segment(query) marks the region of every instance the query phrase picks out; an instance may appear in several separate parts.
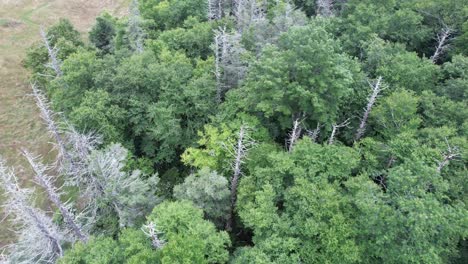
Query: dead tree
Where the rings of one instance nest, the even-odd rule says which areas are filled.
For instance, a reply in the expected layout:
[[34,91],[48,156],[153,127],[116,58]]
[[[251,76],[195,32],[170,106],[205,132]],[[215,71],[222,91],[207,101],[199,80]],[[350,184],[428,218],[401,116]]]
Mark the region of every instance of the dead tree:
[[213,50],[215,55],[215,72],[217,91],[216,96],[216,100],[218,103],[222,102],[225,93],[230,89],[237,86],[244,77],[246,71],[246,67],[241,59],[241,55],[244,51],[244,50],[240,42],[241,38],[240,34],[236,32],[232,33],[227,33],[225,27],[215,30]]
[[56,115],[50,108],[50,106],[46,98],[43,93],[39,90],[35,84],[31,85],[33,91],[32,96],[33,94],[36,104],[40,111],[41,116],[45,123],[48,131],[52,136],[55,140],[55,145],[58,151],[58,155],[57,159],[61,164],[64,158],[71,165],[71,158],[67,151],[65,141],[61,135],[60,129],[55,120]]
[[439,33],[437,37],[437,44],[436,49],[434,53],[430,58],[433,63],[436,63],[437,61],[440,57],[449,47],[448,41],[450,40],[450,37],[452,33],[452,29],[446,26],[444,26]]
[[232,12],[236,20],[237,29],[240,34],[245,30],[251,27],[255,23],[266,18],[265,7],[259,4],[257,0],[238,0],[233,2],[233,10]]
[[156,225],[154,222],[150,222],[146,225],[143,225],[142,229],[141,229],[145,235],[149,237],[151,240],[153,248],[158,249],[162,249],[165,243],[166,242],[159,237],[162,233],[157,230]]
[[61,194],[59,188],[55,187],[55,181],[50,176],[46,174],[48,168],[39,162],[32,154],[25,150],[21,151],[33,170],[36,183],[43,187],[47,194],[50,201],[58,208],[60,212],[63,217],[66,224],[71,230],[75,235],[75,236],[83,242],[87,241],[88,237],[81,228],[76,221],[75,217],[70,211],[70,206],[67,204],[62,202],[60,198]]
[[224,15],[224,0],[208,0],[208,19],[211,20],[216,20],[221,19]]
[[379,94],[382,89],[382,78],[383,77],[379,76],[375,84],[373,84],[373,85],[369,83],[372,89],[372,93],[368,99],[368,102],[366,108],[364,109],[364,113],[362,118],[358,129],[355,136],[355,140],[357,141],[364,135],[367,123],[368,118],[373,106],[374,105]]
[[125,169],[128,152],[125,148],[118,144],[113,144],[101,151],[95,151],[90,157],[89,161],[88,172],[82,179],[82,191],[83,195],[89,203],[94,215],[105,205],[111,208],[119,215],[120,227],[133,226],[138,218],[142,218],[151,211],[154,206],[160,201],[154,191],[157,185],[158,179],[155,174],[142,180],[140,171],[127,172]]
[[40,33],[41,37],[44,44],[48,52],[49,60],[50,61],[46,66],[52,69],[55,73],[57,77],[62,77],[63,73],[61,69],[61,62],[59,58],[58,57],[58,53],[59,49],[57,47],[53,47],[51,46],[49,38],[41,26]]
[[317,123],[317,125],[315,129],[311,131],[312,130],[307,130],[307,136],[314,142],[316,142],[321,129],[321,127],[320,123]]
[[0,182],[6,197],[6,202],[4,206],[7,212],[15,215],[12,220],[15,225],[19,227],[19,237],[20,241],[12,247],[11,259],[19,259],[12,262],[16,263],[32,263],[40,259],[47,263],[54,263],[57,258],[63,255],[62,244],[64,237],[50,217],[32,206],[32,190],[20,187],[16,177],[13,172],[7,168],[3,160],[0,160]]
[[293,150],[295,144],[300,137],[301,136],[302,128],[301,128],[299,119],[295,119],[293,123],[293,127],[290,133],[287,141],[288,145],[288,151],[290,154]]
[[239,132],[237,142],[232,148],[234,157],[234,160],[232,166],[233,170],[233,174],[231,178],[231,189],[230,187],[231,195],[231,202],[230,211],[227,219],[226,226],[226,230],[231,231],[233,227],[234,221],[234,210],[236,205],[237,195],[237,190],[239,181],[241,174],[241,167],[244,162],[244,159],[247,154],[248,150],[252,147],[254,143],[249,137],[247,133],[247,126],[241,126]]
[[316,2],[317,14],[321,16],[328,17],[333,16],[333,0],[316,0]]
[[461,157],[461,154],[458,147],[454,146],[450,146],[447,139],[445,139],[447,146],[447,151],[443,153],[442,154],[442,160],[438,162],[438,164],[437,171],[440,173],[444,167],[448,165],[450,162],[451,161],[460,157]]
[[332,127],[332,132],[328,142],[329,145],[332,145],[334,143],[334,139],[336,135],[338,129],[343,127],[347,127],[349,124],[349,119],[346,119],[345,121],[339,124],[333,124]]
[[142,19],[140,13],[138,0],[133,0],[130,6],[129,14],[130,12],[128,23],[128,29],[127,27],[131,47],[134,52],[138,53],[142,53],[144,50],[144,42],[145,34],[143,29],[141,25]]

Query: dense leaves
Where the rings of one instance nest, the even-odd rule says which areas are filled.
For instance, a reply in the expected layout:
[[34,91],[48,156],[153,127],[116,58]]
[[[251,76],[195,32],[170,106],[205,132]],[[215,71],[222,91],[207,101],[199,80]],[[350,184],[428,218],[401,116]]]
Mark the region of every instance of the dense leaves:
[[[80,132],[92,131],[102,135],[103,144],[84,161],[92,178],[104,182],[94,200],[99,205],[94,213],[97,221],[90,230],[92,238],[86,243],[76,243],[67,247],[60,263],[425,263],[465,263],[468,246],[467,150],[468,28],[468,4],[466,0],[401,0],[297,1],[139,0],[139,10],[133,9],[128,19],[103,14],[97,18],[86,44],[68,21],[62,20],[46,32],[50,43],[57,52],[51,55],[44,44],[31,47],[24,62],[52,101],[52,107]],[[49,66],[55,54],[62,74],[57,74]],[[363,128],[361,137],[355,137],[359,127]],[[245,138],[240,137],[239,131],[246,131]]]

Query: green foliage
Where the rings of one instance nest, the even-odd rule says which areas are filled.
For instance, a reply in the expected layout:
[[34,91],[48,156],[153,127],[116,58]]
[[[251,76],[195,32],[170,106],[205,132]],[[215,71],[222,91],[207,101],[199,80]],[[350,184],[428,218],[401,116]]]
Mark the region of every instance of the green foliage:
[[383,99],[379,105],[372,111],[372,117],[377,127],[376,129],[385,137],[388,138],[399,133],[404,132],[416,131],[421,121],[417,114],[419,98],[414,95],[414,93],[403,90],[398,90]]
[[165,202],[154,208],[153,212],[148,216],[148,220],[154,222],[159,230],[163,234],[163,238],[166,242],[160,253],[161,255],[161,263],[226,263],[228,259],[228,252],[225,248],[230,245],[228,234],[224,231],[218,232],[213,224],[203,219],[203,211],[193,206],[192,202],[186,201],[179,201],[175,202]]
[[[330,146],[323,146],[313,143],[308,140],[301,140],[295,147],[293,153],[277,152],[267,154],[267,162],[251,169],[250,174],[242,179],[239,194],[238,210],[243,223],[254,230],[254,248],[245,250],[249,251],[253,250],[262,252],[269,263],[291,263],[300,259],[307,263],[354,263],[360,260],[360,250],[354,238],[358,232],[350,216],[352,212],[349,201],[339,183],[347,180],[358,163],[357,153],[348,147]],[[252,258],[246,256],[244,251],[238,258]]]
[[105,237],[101,238],[97,238],[91,239],[88,243],[84,244],[80,242],[76,243],[71,250],[68,250],[66,254],[60,259],[58,263],[67,264],[82,264],[80,263],[93,264],[116,263],[122,262],[123,257],[117,241],[114,241],[112,238]]
[[230,192],[228,186],[228,181],[225,177],[214,172],[205,167],[197,172],[196,174],[192,174],[185,179],[184,183],[181,184],[174,187],[174,198],[178,200],[187,200],[192,201],[194,205],[200,208],[204,211],[207,218],[221,225],[224,223],[229,212],[230,204]]
[[107,237],[103,237],[93,238],[85,244],[80,242],[75,244],[71,250],[68,250],[66,254],[60,259],[58,263],[65,264],[98,264],[117,263],[142,264],[159,263],[157,253],[156,251],[152,249],[150,240],[144,235],[142,231],[133,229],[124,229],[119,236],[117,241]]
[[143,16],[148,19],[152,19],[154,22],[157,30],[163,30],[172,29],[182,25],[187,18],[194,17],[202,21],[207,19],[207,2],[204,0],[188,0],[184,1],[174,0],[141,0],[140,7]]
[[94,46],[100,50],[102,54],[106,54],[112,52],[114,48],[114,38],[116,34],[116,23],[115,19],[111,15],[107,13],[103,13],[102,15],[96,18],[96,23],[93,27],[89,33],[89,39]]
[[70,114],[70,121],[74,123],[77,128],[84,130],[91,128],[100,134],[106,143],[119,142],[124,142],[123,133],[124,129],[121,125],[125,120],[126,114],[125,110],[120,108],[112,102],[111,97],[106,91],[100,90],[94,91],[86,91],[84,95],[83,100],[78,107],[74,107]]
[[292,117],[304,117],[303,123],[308,127],[315,127],[317,123],[330,124],[337,119],[340,107],[353,92],[353,88],[359,80],[359,65],[348,56],[341,52],[339,43],[322,27],[312,25],[306,27],[294,28],[282,36],[277,47],[269,45],[265,48],[257,62],[252,65],[243,87],[231,93],[228,100],[239,103],[241,109],[253,113],[259,113],[266,126],[284,130],[292,126]]
[[389,89],[393,90],[397,88],[401,88],[414,91],[418,93],[429,90],[435,90],[435,86],[438,78],[439,67],[433,64],[429,59],[423,58],[419,58],[415,52],[410,52],[406,51],[404,46],[400,44],[394,44],[377,38],[371,40],[365,48],[365,68],[373,77],[382,76],[385,83],[389,85]]
[[212,54],[212,50],[210,47],[214,36],[212,23],[206,22],[199,22],[197,18],[189,17],[184,23],[183,27],[173,29],[164,31],[159,35],[158,40],[164,43],[169,49],[183,52],[190,58],[200,58],[205,59]]
[[[208,20],[208,0],[139,0],[143,19],[138,21],[145,34],[144,52],[136,53],[129,27],[135,20],[102,14],[89,33],[89,44],[84,44],[70,22],[62,20],[46,32],[52,45],[57,47],[63,75],[59,76],[45,65],[50,61],[44,45],[34,45],[23,62],[50,97],[53,108],[80,131],[93,131],[102,135],[105,143],[84,161],[93,180],[103,183],[100,188],[94,189],[97,219],[90,231],[95,236],[86,244],[74,243],[59,263],[268,263],[464,263],[468,235],[467,204],[468,111],[466,93],[468,89],[467,0],[335,0],[331,17],[317,16],[317,0],[279,1],[242,1],[242,6],[231,6],[235,1],[222,1],[222,18]],[[230,186],[240,126],[246,127],[250,142],[247,154],[239,161],[241,174],[236,196],[230,199]],[[453,30],[441,55],[434,64],[430,59],[437,46],[437,35],[445,25]],[[164,245],[156,248],[148,232],[124,227],[140,227],[146,217]],[[222,230],[231,208],[234,202],[234,224],[230,234]],[[350,125],[338,127],[334,144],[326,144],[332,127],[348,119]],[[372,101],[370,85],[382,76],[382,89]],[[365,135],[357,141],[355,135],[361,122],[365,122]],[[214,45],[215,31],[226,28],[225,39],[218,35],[218,46]],[[222,92],[222,103],[215,97]]]
[[422,42],[431,37],[429,28],[423,24],[424,16],[410,8],[402,8],[398,0],[380,0],[376,1],[372,0],[351,0],[345,5],[342,23],[343,33],[342,38],[346,49],[357,55],[359,53],[361,45],[376,35],[383,39],[402,43],[414,49],[420,46]]
[[451,99],[455,101],[466,101],[468,98],[468,57],[460,55],[457,55],[453,57],[451,62],[448,62],[443,65],[442,71],[444,82],[441,88],[443,89],[442,93]]

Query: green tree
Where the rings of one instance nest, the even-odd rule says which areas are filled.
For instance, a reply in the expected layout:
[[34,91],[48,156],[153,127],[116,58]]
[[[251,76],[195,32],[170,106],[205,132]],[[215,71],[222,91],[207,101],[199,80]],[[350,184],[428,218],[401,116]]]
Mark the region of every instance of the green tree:
[[419,98],[412,93],[405,90],[400,90],[394,92],[387,97],[383,98],[378,106],[371,112],[371,117],[376,127],[377,131],[386,138],[388,139],[397,134],[406,131],[415,132],[421,121],[417,114]]
[[457,56],[452,57],[452,61],[444,64],[442,69],[442,73],[444,80],[444,82],[441,88],[443,89],[441,94],[445,95],[451,99],[455,101],[466,101],[468,98],[468,57],[460,55],[455,55]]
[[160,252],[161,256],[161,263],[226,263],[228,259],[228,252],[226,248],[230,245],[229,237],[225,231],[218,232],[212,223],[203,219],[203,211],[193,206],[192,202],[186,201],[179,201],[175,202],[165,202],[155,207],[152,213],[148,216],[148,220],[154,223],[158,229],[163,235],[162,238],[166,242]]
[[[309,25],[310,26],[293,28],[281,36],[277,47],[270,45],[264,49],[259,59],[250,67],[249,72],[243,86],[229,94],[226,104],[239,104],[239,110],[259,115],[265,126],[271,128],[271,132],[281,130],[281,136],[287,135],[285,130],[291,127],[292,118],[302,118],[306,127],[315,128],[317,124],[331,124],[337,120],[341,105],[351,96],[361,77],[359,65],[348,56],[341,52],[340,44],[321,26]],[[277,131],[274,136],[278,136]]]
[[109,13],[104,13],[96,18],[96,24],[94,25],[89,33],[89,39],[94,46],[100,50],[102,54],[107,54],[112,52],[114,48],[114,38],[116,34],[115,18],[113,18]]
[[165,30],[175,28],[181,26],[188,17],[193,17],[197,18],[201,21],[207,20],[208,9],[206,0],[141,0],[140,9],[143,16],[147,19],[152,19],[154,22],[157,30]]
[[57,262],[64,264],[96,264],[119,263],[137,264],[140,263],[145,264],[156,263],[160,263],[157,253],[152,247],[150,241],[141,230],[129,229],[124,229],[118,237],[118,240],[114,240],[109,237],[101,237],[93,238],[85,244],[80,242],[75,244],[70,250],[66,251],[66,254]]
[[228,180],[223,175],[218,175],[215,171],[211,171],[205,167],[197,172],[196,174],[192,174],[185,179],[184,183],[181,184],[174,187],[174,197],[178,200],[187,200],[192,201],[194,205],[204,210],[206,217],[219,225],[223,225],[229,212],[230,200],[230,192],[228,186]]

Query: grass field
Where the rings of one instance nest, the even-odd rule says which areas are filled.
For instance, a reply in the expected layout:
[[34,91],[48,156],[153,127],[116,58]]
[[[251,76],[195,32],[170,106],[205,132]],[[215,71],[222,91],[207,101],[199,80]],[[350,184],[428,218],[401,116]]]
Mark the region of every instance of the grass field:
[[[77,29],[85,34],[92,25],[96,16],[101,12],[106,10],[119,16],[126,12],[129,0],[0,0],[0,156],[6,160],[8,165],[12,166],[24,185],[30,185],[31,174],[19,152],[20,148],[26,148],[32,152],[46,157],[53,158],[50,140],[39,116],[38,111],[29,95],[30,91],[28,83],[28,73],[21,65],[27,48],[39,39],[39,27],[51,25],[63,17],[70,19]],[[2,221],[0,225],[0,247],[14,239],[8,221]],[[39,198],[38,203],[42,206],[47,206]],[[4,213],[0,213],[0,219],[4,218]]]

